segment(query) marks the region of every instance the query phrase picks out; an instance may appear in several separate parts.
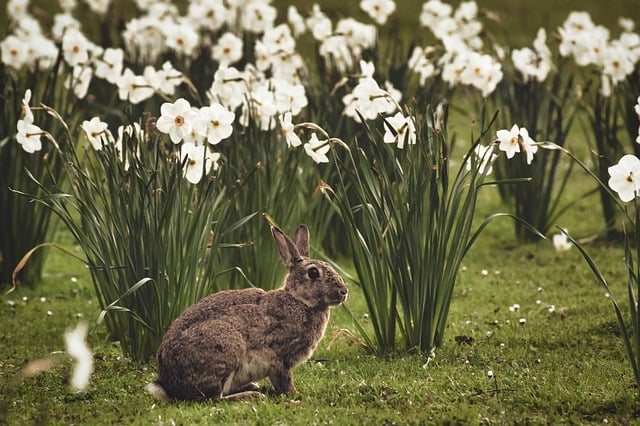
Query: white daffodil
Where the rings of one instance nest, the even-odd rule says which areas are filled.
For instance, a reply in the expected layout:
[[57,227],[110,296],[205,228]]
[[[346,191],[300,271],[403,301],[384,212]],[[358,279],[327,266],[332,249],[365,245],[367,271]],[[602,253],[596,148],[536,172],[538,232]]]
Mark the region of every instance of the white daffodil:
[[476,145],[473,155],[476,157],[473,160],[471,157],[467,160],[466,165],[467,171],[472,169],[473,162],[476,162],[476,166],[480,174],[490,175],[492,172],[492,167],[493,163],[498,156],[498,155],[493,153],[493,145],[486,146],[480,145]]
[[383,141],[386,143],[397,143],[397,148],[402,150],[405,144],[416,144],[416,127],[412,116],[404,116],[402,112],[398,112],[393,116],[385,118],[385,125],[386,131],[383,137]]
[[87,94],[89,86],[93,77],[93,68],[86,65],[78,65],[73,67],[72,73],[69,76],[65,82],[65,87],[73,90],[74,95],[79,99],[83,99]]
[[634,199],[640,189],[640,159],[633,155],[627,154],[622,157],[617,164],[608,168],[610,178],[608,182],[609,187],[617,193],[623,202],[627,202]]
[[156,127],[161,133],[169,134],[171,141],[175,144],[180,143],[185,137],[191,133],[196,115],[192,110],[191,106],[187,100],[183,98],[179,98],[173,103],[166,102],[161,105],[161,114],[156,123]]
[[134,74],[132,70],[127,68],[124,71],[117,83],[119,96],[120,100],[131,102],[133,104],[137,104],[151,97],[154,93],[154,89],[150,84],[143,76]]
[[70,27],[64,34],[62,41],[62,46],[63,56],[68,65],[74,67],[77,65],[82,65],[87,63],[89,59],[90,43],[81,31]]
[[206,145],[197,146],[190,143],[185,143],[181,145],[180,157],[184,167],[183,171],[184,177],[190,182],[194,184],[199,183],[203,176],[207,175],[213,166],[215,171],[218,166],[218,161],[220,157],[220,153],[212,153]]
[[530,137],[528,132],[526,128],[521,127],[519,133],[522,139],[522,149],[525,151],[527,164],[531,164],[534,156],[538,149],[536,142]]
[[287,113],[280,115],[279,120],[282,134],[289,147],[296,147],[302,145],[302,142],[300,138],[295,132],[295,127],[292,121],[292,116],[291,112],[287,112]]
[[99,117],[94,117],[90,120],[84,120],[80,126],[84,133],[87,139],[95,150],[101,150],[106,143],[112,142],[113,138],[108,128],[108,123],[101,121]]
[[214,103],[209,106],[204,107],[200,109],[194,121],[194,129],[202,136],[206,138],[209,143],[214,145],[229,137],[233,131],[233,122],[235,118],[235,114],[227,109],[219,103]]
[[319,140],[316,134],[313,133],[309,142],[304,144],[304,148],[306,153],[317,163],[328,163],[329,159],[327,155],[330,149],[329,140]]
[[124,55],[124,51],[119,48],[106,48],[102,56],[94,61],[95,67],[95,76],[106,80],[112,84],[117,84],[118,80],[122,76]]
[[520,147],[519,138],[520,130],[518,125],[514,124],[511,130],[502,129],[497,131],[496,135],[499,142],[499,149],[506,153],[507,158],[512,159],[516,152],[520,152]]
[[559,233],[561,234],[554,234],[553,237],[553,243],[555,250],[559,252],[563,252],[569,250],[572,246],[572,244],[568,239],[567,235],[563,233]]
[[41,137],[44,132],[40,127],[25,119],[22,119],[17,122],[17,132],[16,139],[26,153],[33,153],[42,149]]
[[266,2],[251,2],[242,7],[241,21],[243,29],[249,32],[258,33],[263,33],[268,29],[272,28],[277,15],[277,11],[276,8]]
[[392,0],[361,0],[360,4],[360,8],[372,18],[378,25],[383,25],[387,22],[388,16],[392,14],[396,8],[396,3]]
[[34,119],[33,114],[29,105],[32,95],[31,89],[27,89],[22,100],[21,105],[21,116],[26,122],[33,123]]
[[216,44],[212,48],[211,53],[211,57],[222,66],[226,66],[238,62],[243,57],[243,40],[231,32],[227,32],[218,39]]

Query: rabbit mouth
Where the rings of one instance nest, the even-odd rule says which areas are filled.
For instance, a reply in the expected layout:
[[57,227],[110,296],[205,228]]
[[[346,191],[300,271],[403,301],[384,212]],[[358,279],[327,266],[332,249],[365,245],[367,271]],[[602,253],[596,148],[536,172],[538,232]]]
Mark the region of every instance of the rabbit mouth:
[[342,303],[347,300],[348,294],[347,292],[337,292],[332,295],[332,297],[330,303],[332,305],[338,305]]

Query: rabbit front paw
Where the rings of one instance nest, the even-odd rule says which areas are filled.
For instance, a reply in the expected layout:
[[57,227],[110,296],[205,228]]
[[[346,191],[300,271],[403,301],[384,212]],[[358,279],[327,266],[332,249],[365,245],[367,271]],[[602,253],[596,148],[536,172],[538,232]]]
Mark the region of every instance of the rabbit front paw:
[[296,390],[292,380],[291,370],[287,369],[281,369],[283,370],[273,371],[269,376],[270,382],[271,382],[277,394],[292,394],[296,393]]

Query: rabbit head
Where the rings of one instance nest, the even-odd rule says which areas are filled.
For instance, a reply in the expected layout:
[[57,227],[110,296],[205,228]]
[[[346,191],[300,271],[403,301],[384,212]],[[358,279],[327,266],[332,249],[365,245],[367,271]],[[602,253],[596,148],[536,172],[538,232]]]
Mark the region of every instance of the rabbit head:
[[306,225],[301,225],[296,229],[295,242],[276,227],[271,228],[273,236],[275,240],[281,257],[289,273],[285,279],[284,290],[289,292],[293,297],[310,307],[326,307],[339,304],[346,300],[348,290],[342,279],[332,266],[326,262],[309,258],[309,231]]

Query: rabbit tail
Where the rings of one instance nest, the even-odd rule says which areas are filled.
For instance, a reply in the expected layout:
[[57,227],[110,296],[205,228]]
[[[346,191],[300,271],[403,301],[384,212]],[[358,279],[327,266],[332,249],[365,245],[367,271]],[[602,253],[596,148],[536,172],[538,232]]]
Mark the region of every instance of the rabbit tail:
[[166,402],[170,402],[171,398],[169,397],[159,381],[156,381],[148,384],[146,388],[147,392],[149,392],[155,399]]

